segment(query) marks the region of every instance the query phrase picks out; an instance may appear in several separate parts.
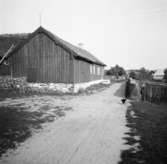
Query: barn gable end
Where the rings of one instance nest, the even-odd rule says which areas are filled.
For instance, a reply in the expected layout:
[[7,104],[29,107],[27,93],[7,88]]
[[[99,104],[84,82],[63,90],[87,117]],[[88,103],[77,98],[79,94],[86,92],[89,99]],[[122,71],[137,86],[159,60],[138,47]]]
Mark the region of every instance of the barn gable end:
[[61,47],[57,45],[44,33],[39,33],[28,41],[24,46],[19,49],[13,54],[11,55],[10,59],[11,63],[12,75],[15,77],[26,76],[28,81],[33,82],[41,82],[70,83],[72,80],[70,74],[71,76],[71,58],[69,53]]

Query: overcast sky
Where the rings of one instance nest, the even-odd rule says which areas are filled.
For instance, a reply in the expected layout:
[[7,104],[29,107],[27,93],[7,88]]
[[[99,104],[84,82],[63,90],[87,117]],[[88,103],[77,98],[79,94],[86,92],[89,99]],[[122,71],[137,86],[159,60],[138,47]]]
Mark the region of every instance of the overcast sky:
[[112,66],[118,64],[128,69],[145,67],[149,69],[163,68],[167,66],[167,0],[0,0],[0,33],[12,33],[33,32],[40,24],[39,14],[42,13],[42,26],[54,33],[63,39],[68,41],[76,45],[79,43],[84,43],[83,47],[88,50],[109,66]]

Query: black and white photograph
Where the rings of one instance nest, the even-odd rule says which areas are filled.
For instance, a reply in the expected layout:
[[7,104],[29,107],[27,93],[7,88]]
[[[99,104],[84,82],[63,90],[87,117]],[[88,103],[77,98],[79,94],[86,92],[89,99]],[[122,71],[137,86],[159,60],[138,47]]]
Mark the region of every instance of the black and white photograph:
[[0,0],[0,164],[166,164],[167,158],[167,0]]

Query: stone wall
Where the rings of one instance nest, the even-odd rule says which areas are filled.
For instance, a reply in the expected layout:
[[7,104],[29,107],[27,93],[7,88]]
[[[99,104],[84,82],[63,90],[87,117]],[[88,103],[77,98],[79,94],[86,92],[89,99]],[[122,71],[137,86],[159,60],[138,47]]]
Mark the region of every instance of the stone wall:
[[99,80],[93,81],[86,83],[69,84],[59,83],[29,83],[27,82],[25,77],[17,78],[12,78],[7,76],[5,77],[0,77],[0,98],[13,97],[26,95],[43,94],[47,94],[58,95],[70,93],[77,93],[81,90],[85,91],[88,87],[102,83],[104,84],[108,84],[111,82],[108,80]]
[[5,77],[0,77],[0,89],[6,89],[21,90],[19,91],[24,90],[28,87],[26,80],[26,79],[25,77],[19,78],[12,78],[7,76]]

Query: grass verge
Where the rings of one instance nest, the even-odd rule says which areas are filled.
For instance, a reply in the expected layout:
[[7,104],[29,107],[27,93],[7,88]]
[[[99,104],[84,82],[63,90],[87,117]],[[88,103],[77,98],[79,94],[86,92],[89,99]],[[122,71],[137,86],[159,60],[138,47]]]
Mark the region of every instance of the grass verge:
[[121,158],[121,162],[118,163],[121,164],[165,164],[167,160],[167,106],[165,105],[160,105],[162,106],[147,103],[143,102],[132,102],[132,106],[129,107],[127,111],[126,117],[127,121],[127,125],[126,125],[129,129],[129,131],[124,139],[127,142],[125,143],[131,147],[127,150],[122,151]]

